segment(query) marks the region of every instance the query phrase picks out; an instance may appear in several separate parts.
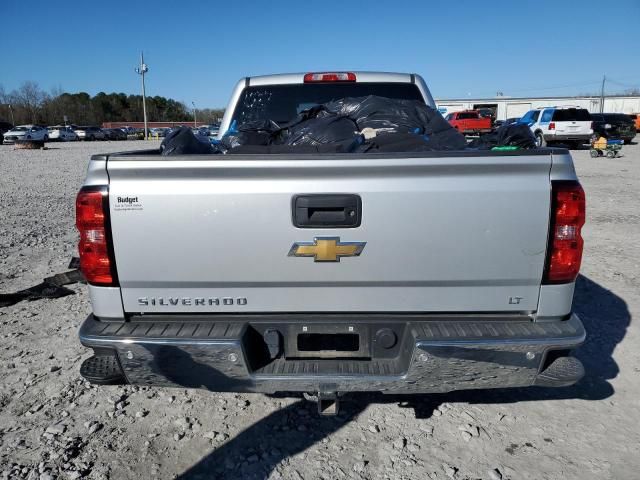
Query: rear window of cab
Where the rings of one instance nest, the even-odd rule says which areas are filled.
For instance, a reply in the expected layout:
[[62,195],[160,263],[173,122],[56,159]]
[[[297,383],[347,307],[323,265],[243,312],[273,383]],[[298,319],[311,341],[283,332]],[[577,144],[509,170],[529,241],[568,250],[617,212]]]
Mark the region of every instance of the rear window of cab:
[[294,119],[299,113],[316,105],[322,104],[348,97],[364,97],[370,95],[375,95],[395,99],[424,101],[421,93],[416,84],[409,83],[364,82],[350,83],[323,83],[285,84],[245,87],[238,101],[232,118],[241,124],[253,121],[273,120],[278,123],[285,123]]

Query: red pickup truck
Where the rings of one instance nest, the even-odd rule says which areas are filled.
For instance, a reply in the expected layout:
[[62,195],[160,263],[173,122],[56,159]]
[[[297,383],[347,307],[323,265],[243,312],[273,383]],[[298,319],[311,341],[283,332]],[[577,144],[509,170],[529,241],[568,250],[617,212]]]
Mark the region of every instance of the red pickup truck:
[[459,111],[448,114],[445,118],[455,129],[464,134],[471,134],[486,133],[492,131],[492,123],[490,117],[484,117],[476,110],[467,110],[465,111]]

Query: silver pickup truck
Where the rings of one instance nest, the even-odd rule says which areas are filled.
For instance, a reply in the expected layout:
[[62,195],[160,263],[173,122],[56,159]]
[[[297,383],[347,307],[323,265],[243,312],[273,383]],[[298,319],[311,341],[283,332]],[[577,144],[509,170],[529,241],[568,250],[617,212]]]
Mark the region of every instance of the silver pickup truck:
[[[582,323],[572,311],[572,297],[582,255],[581,229],[585,216],[585,199],[567,149],[539,149],[511,151],[467,150],[412,153],[221,155],[160,156],[158,150],[94,155],[76,202],[82,270],[88,282],[93,313],[82,323],[80,342],[95,352],[81,367],[81,374],[92,382],[203,388],[213,391],[262,392],[307,392],[318,396],[322,413],[336,412],[338,396],[346,392],[421,393],[483,388],[572,385],[584,375],[583,365],[570,353],[586,339]],[[224,132],[239,118],[259,118],[263,114],[286,116],[330,99],[371,95],[435,103],[419,75],[357,72],[346,74],[295,74],[245,78],[236,85],[219,131]]]

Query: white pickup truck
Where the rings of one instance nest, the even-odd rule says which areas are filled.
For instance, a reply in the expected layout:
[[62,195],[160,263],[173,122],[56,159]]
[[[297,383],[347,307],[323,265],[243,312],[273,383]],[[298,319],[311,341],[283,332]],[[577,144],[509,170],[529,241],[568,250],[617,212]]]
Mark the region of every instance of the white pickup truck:
[[[81,326],[80,341],[95,353],[82,364],[81,375],[93,382],[204,388],[213,391],[264,392],[308,392],[317,395],[322,413],[335,413],[339,396],[346,392],[420,393],[482,388],[573,385],[584,373],[582,365],[570,352],[586,339],[582,323],[572,311],[572,297],[582,255],[581,229],[585,218],[585,199],[567,149],[539,149],[510,151],[468,150],[407,153],[313,153],[161,156],[157,150],[92,156],[77,202],[81,268],[88,282],[93,311]],[[234,90],[220,129],[224,133],[234,121],[268,118],[284,121],[312,105],[345,97],[373,95],[397,99],[416,99],[436,108],[423,79],[419,75],[357,72],[277,75],[241,79]]]

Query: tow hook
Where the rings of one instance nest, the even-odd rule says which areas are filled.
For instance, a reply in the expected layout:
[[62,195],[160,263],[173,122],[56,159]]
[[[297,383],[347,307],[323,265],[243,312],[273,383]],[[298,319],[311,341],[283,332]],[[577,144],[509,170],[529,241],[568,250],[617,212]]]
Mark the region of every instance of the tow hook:
[[338,414],[339,408],[339,401],[338,396],[336,392],[318,392],[317,396],[318,414],[325,416],[334,416]]

